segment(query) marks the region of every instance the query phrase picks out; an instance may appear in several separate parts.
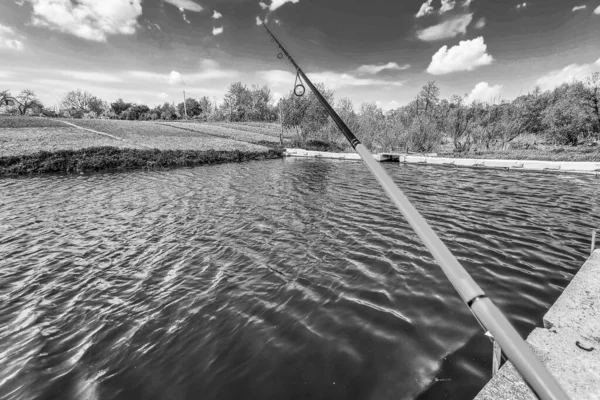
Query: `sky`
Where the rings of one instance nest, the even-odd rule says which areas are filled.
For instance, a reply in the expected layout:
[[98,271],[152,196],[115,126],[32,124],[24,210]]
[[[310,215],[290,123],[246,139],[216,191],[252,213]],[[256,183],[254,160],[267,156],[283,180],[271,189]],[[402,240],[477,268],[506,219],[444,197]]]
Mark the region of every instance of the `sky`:
[[247,85],[269,85],[276,100],[294,87],[295,73],[287,60],[277,58],[278,50],[261,25],[264,21],[312,80],[334,90],[336,99],[350,98],[357,109],[365,102],[375,102],[386,111],[407,104],[429,80],[437,82],[442,98],[465,94],[471,100],[491,101],[508,100],[530,91],[538,84],[543,90],[600,71],[600,0],[539,0],[526,2],[511,0],[103,0],[0,0],[0,91],[8,89],[14,94],[25,88],[34,90],[46,105],[56,104],[67,91],[77,89],[87,90],[107,101],[123,100],[151,105],[167,102],[182,102],[183,91],[192,98],[206,96],[220,103],[230,83],[240,81]]

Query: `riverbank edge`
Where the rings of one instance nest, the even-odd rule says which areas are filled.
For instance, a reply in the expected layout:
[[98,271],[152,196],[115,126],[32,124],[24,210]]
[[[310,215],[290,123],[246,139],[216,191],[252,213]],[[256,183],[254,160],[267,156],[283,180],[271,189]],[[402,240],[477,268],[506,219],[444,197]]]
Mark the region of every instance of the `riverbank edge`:
[[[423,164],[444,166],[451,167],[460,167],[483,168],[514,170],[523,170],[551,172],[578,173],[600,175],[600,162],[545,161],[537,160],[519,160],[452,158],[442,157],[432,154],[414,155],[398,153],[380,153],[372,155],[378,161],[396,161],[403,163]],[[346,160],[361,160],[360,156],[356,153],[336,153],[313,151],[301,149],[289,148],[285,148],[284,156],[295,157],[311,157]]]
[[[597,287],[600,283],[600,249],[596,249],[587,260],[543,318],[544,328],[535,328],[526,340],[533,351],[556,379],[572,400],[597,400],[600,392],[600,292]],[[510,362],[506,362],[473,400],[536,400],[537,398]]]
[[184,167],[190,167],[211,164],[282,158],[284,152],[282,148],[269,148],[267,152],[233,150],[229,151],[205,150],[169,150],[121,148],[106,146],[104,147],[93,147],[75,150],[42,151],[28,155],[8,156],[0,157],[0,176],[52,173],[78,173],[107,171],[112,170],[116,171],[169,169]]

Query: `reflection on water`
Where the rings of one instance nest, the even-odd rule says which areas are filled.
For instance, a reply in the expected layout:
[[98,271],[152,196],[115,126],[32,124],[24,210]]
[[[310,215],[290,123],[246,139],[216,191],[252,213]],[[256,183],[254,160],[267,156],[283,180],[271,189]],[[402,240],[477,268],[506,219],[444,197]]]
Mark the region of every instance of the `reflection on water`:
[[[237,399],[241,398],[314,399],[398,399],[471,398],[490,377],[491,347],[473,318],[429,255],[360,163],[319,160],[287,159],[156,172],[0,179],[0,399]],[[587,257],[591,229],[600,225],[598,203],[599,183],[594,177],[454,169],[388,164],[386,169],[492,299],[502,308],[523,335],[541,323],[541,318]]]

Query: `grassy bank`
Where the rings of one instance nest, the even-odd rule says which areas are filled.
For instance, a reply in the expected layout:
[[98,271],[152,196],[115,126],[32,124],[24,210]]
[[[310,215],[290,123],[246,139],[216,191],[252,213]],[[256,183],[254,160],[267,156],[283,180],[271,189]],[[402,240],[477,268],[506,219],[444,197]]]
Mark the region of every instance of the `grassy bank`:
[[107,170],[158,169],[181,167],[188,167],[209,164],[277,158],[282,157],[282,150],[270,149],[266,151],[247,151],[233,150],[229,151],[207,150],[175,150],[137,149],[110,147],[93,147],[79,150],[60,150],[51,152],[45,151],[25,155],[0,157],[0,175],[8,175],[64,172],[69,173],[91,172]]
[[203,128],[198,124],[179,126],[164,125],[151,122],[108,120],[70,120],[66,121],[27,117],[0,117],[0,174],[20,174],[66,172],[86,172],[107,170],[154,169],[180,167],[281,157],[283,152],[275,136],[274,126],[240,126],[239,130],[234,123],[228,127],[210,126]]

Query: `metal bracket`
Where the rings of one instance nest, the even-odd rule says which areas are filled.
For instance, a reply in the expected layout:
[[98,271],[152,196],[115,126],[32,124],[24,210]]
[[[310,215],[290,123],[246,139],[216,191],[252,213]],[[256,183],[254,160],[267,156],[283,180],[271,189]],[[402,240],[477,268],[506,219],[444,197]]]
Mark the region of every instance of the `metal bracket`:
[[500,367],[502,358],[502,352],[501,348],[493,336],[488,330],[485,334],[491,341],[493,345],[492,364],[492,376],[494,376],[498,371]]

